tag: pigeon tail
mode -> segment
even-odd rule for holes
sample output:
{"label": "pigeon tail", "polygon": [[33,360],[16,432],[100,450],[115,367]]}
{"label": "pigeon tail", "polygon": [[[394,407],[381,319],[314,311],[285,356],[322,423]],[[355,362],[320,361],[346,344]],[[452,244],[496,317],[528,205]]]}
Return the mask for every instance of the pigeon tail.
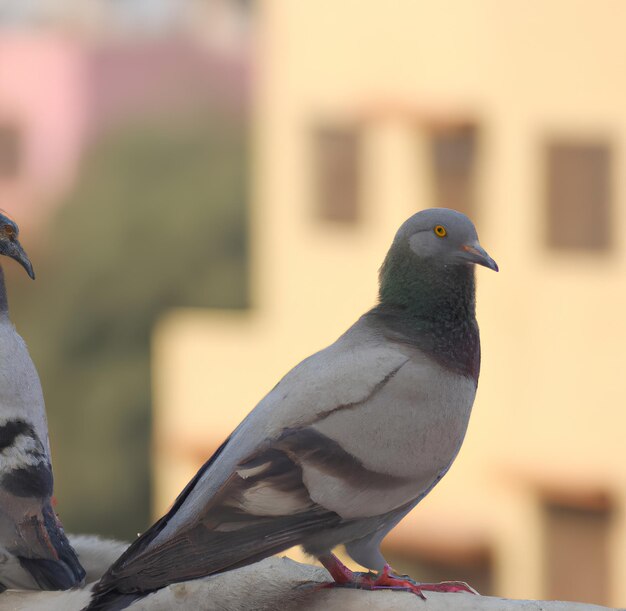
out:
{"label": "pigeon tail", "polygon": [[81,585],[85,577],[85,571],[69,542],[49,503],[44,506],[42,513],[44,520],[41,536],[47,538],[56,558],[37,558],[17,556],[21,566],[30,573],[41,589],[48,590],[64,590]]}
{"label": "pigeon tail", "polygon": [[47,559],[18,557],[22,567],[29,572],[42,590],[66,590],[79,585],[82,580],[77,569],[81,565],[70,565],[65,562]]}
{"label": "pigeon tail", "polygon": [[94,594],[88,605],[81,610],[84,611],[122,611],[138,600],[152,593],[153,592],[127,594],[114,591],[108,591],[102,593]]}

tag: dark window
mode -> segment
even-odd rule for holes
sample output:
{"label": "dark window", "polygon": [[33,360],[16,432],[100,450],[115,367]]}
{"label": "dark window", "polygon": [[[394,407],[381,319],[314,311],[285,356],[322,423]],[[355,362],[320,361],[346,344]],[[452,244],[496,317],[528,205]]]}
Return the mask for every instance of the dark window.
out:
{"label": "dark window", "polygon": [[606,144],[590,143],[571,143],[558,142],[547,145],[547,158],[546,194],[547,202],[547,240],[550,247],[560,249],[602,250],[609,248],[611,236],[610,226],[611,206],[611,150]]}
{"label": "dark window", "polygon": [[550,599],[574,601],[607,605],[609,601],[609,589],[610,559],[609,553],[611,513],[607,503],[583,504],[575,505],[567,502],[545,501],[544,506],[546,586],[546,596]]}
{"label": "dark window", "polygon": [[477,141],[477,131],[474,125],[465,125],[445,126],[433,128],[430,134],[430,156],[431,156],[435,206],[454,209],[464,213],[471,217],[475,216],[475,173]]}
{"label": "dark window", "polygon": [[20,134],[17,126],[10,124],[0,124],[0,178],[12,178],[18,175],[20,160]]}
{"label": "dark window", "polygon": [[316,130],[314,134],[314,183],[317,216],[325,220],[340,222],[354,222],[358,219],[360,211],[359,174],[359,159],[360,139],[358,129],[347,127],[337,128],[327,127]]}

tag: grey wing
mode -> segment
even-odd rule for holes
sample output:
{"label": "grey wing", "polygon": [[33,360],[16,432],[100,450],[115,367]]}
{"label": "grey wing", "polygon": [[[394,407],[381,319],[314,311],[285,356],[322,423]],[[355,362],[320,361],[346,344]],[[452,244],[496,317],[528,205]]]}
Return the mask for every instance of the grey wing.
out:
{"label": "grey wing", "polygon": [[[308,427],[286,431],[278,438],[241,462],[227,480],[205,506],[205,511],[190,523],[178,528],[174,535],[165,538],[161,536],[170,520],[175,521],[177,512],[194,490],[201,477],[201,471],[181,495],[170,512],[137,540],[106,574],[93,591],[102,594],[112,590],[127,593],[157,589],[174,582],[192,579],[243,566],[307,541],[317,533],[347,527],[353,522],[313,501],[304,483],[301,464],[311,464],[345,478],[360,479],[372,493],[384,493],[406,482],[401,478],[369,471],[333,441]],[[216,457],[202,469],[209,470]]]}
{"label": "grey wing", "polygon": [[52,508],[53,477],[46,447],[41,442],[31,425],[23,420],[9,420],[0,426],[0,545],[16,563],[9,563],[0,568],[0,582],[9,587],[37,588],[55,590],[66,589],[80,584],[84,577],[84,571],[62,528],[60,523]]}
{"label": "grey wing", "polygon": [[297,544],[304,537],[318,529],[340,523],[341,517],[311,502],[299,476],[299,471],[285,454],[273,449],[267,449],[242,464],[239,471],[233,473],[208,503],[202,516],[163,541],[155,542],[163,528],[176,514],[177,509],[193,491],[193,483],[183,492],[170,512],[139,538],[109,570],[93,591],[102,594],[112,589],[125,593],[154,590],[175,582],[197,578],[248,564]]}
{"label": "grey wing", "polygon": [[167,525],[159,536],[160,540],[169,537],[182,524],[191,522],[206,511],[205,504],[220,488],[240,463],[256,453],[263,444],[269,445],[286,431],[310,427],[339,412],[364,406],[377,396],[411,359],[401,348],[378,337],[362,319],[332,345],[306,359],[289,372],[255,408],[231,435],[231,441],[208,468],[199,473],[194,492],[188,496],[178,510],[176,518]]}
{"label": "grey wing", "polygon": [[170,511],[135,542],[102,579],[95,591],[102,593],[113,590],[124,592],[148,591],[174,582],[202,576],[247,564],[300,543],[317,532],[337,527],[348,522],[340,514],[312,497],[306,484],[302,469],[309,466],[342,480],[349,479],[373,495],[407,484],[407,479],[368,469],[338,443],[315,429],[311,424],[343,408],[351,409],[378,393],[410,359],[405,354],[354,328],[332,346],[304,361],[287,375],[254,410],[185,488]]}

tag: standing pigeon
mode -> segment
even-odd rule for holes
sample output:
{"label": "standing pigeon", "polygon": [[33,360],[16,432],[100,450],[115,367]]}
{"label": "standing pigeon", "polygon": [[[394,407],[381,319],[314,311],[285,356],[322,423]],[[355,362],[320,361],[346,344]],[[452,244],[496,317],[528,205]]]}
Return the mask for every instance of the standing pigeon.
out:
{"label": "standing pigeon", "polygon": [[[479,244],[475,227],[465,215],[448,209],[428,209],[414,215],[400,227],[380,271],[379,302],[332,345],[304,360],[286,375],[237,428],[183,490],[169,512],[137,539],[95,586],[90,609],[122,609],[136,599],[173,583],[202,577],[247,565],[298,544],[322,562],[337,584],[365,588],[405,588],[422,596],[422,590],[458,591],[471,589],[463,583],[420,584],[392,573],[379,548],[382,539],[445,475],[462,445],[476,391],[480,364],[479,332],[475,317],[474,263],[498,271],[497,265]],[[377,576],[351,572],[330,552],[341,543],[355,562],[379,572]]]}
{"label": "standing pigeon", "polygon": [[[66,589],[82,584],[85,573],[61,526],[51,504],[53,484],[45,409],[39,378],[24,341],[17,333],[9,318],[4,276],[0,266],[0,591],[10,588],[58,590]],[[17,238],[19,230],[16,224],[0,213],[0,254],[13,258],[25,268],[29,276],[34,279],[32,266]]]}

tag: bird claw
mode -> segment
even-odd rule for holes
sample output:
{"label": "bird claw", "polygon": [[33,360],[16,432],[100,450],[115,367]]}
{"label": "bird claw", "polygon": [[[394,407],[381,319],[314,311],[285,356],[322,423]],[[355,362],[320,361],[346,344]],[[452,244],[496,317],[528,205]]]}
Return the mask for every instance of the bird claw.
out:
{"label": "bird claw", "polygon": [[[396,585],[375,585],[375,581],[363,579],[357,581],[342,583],[332,582],[323,584],[319,586],[320,589],[335,588],[340,588],[355,589],[377,591],[382,590],[411,592],[426,600],[426,596],[421,591],[420,587],[405,581],[406,585],[401,585],[402,581],[400,579]],[[360,575],[366,576],[368,574],[362,573]]]}
{"label": "bird claw", "polygon": [[358,572],[353,572],[340,562],[334,554],[320,559],[333,578],[333,583],[322,584],[321,588],[333,588],[338,587],[369,590],[381,590],[404,591],[410,592],[425,600],[427,598],[422,591],[429,591],[447,593],[465,592],[477,595],[479,593],[466,583],[458,581],[449,581],[437,583],[423,583],[417,582],[405,575],[401,576],[395,575],[389,565],[385,565],[382,571],[378,574]]}
{"label": "bird claw", "polygon": [[368,589],[377,590],[383,589],[401,591],[406,591],[411,592],[426,600],[426,596],[423,594],[421,584],[419,584],[407,576],[398,576],[393,573],[389,565],[385,565],[383,569],[378,575],[375,580],[370,582]]}
{"label": "bird claw", "polygon": [[419,596],[423,599],[426,598],[418,584],[409,578],[406,579],[393,575],[388,564],[379,574],[370,573],[353,572],[340,562],[338,558],[332,554],[319,559],[331,575],[334,581],[331,583],[323,584],[322,588],[333,588],[337,587],[370,590],[382,590],[405,591],[411,592]]}
{"label": "bird claw", "polygon": [[459,581],[444,581],[444,582],[428,584],[426,583],[418,583],[419,587],[424,590],[437,592],[452,593],[464,592],[476,595],[480,593],[465,582]]}
{"label": "bird claw", "polygon": [[478,591],[465,582],[459,581],[447,581],[436,583],[423,583],[414,581],[413,579],[406,575],[401,576],[400,578],[389,571],[390,578],[395,579],[399,579],[418,588],[421,591],[428,591],[444,593],[457,593],[464,592],[476,595],[479,595]]}

